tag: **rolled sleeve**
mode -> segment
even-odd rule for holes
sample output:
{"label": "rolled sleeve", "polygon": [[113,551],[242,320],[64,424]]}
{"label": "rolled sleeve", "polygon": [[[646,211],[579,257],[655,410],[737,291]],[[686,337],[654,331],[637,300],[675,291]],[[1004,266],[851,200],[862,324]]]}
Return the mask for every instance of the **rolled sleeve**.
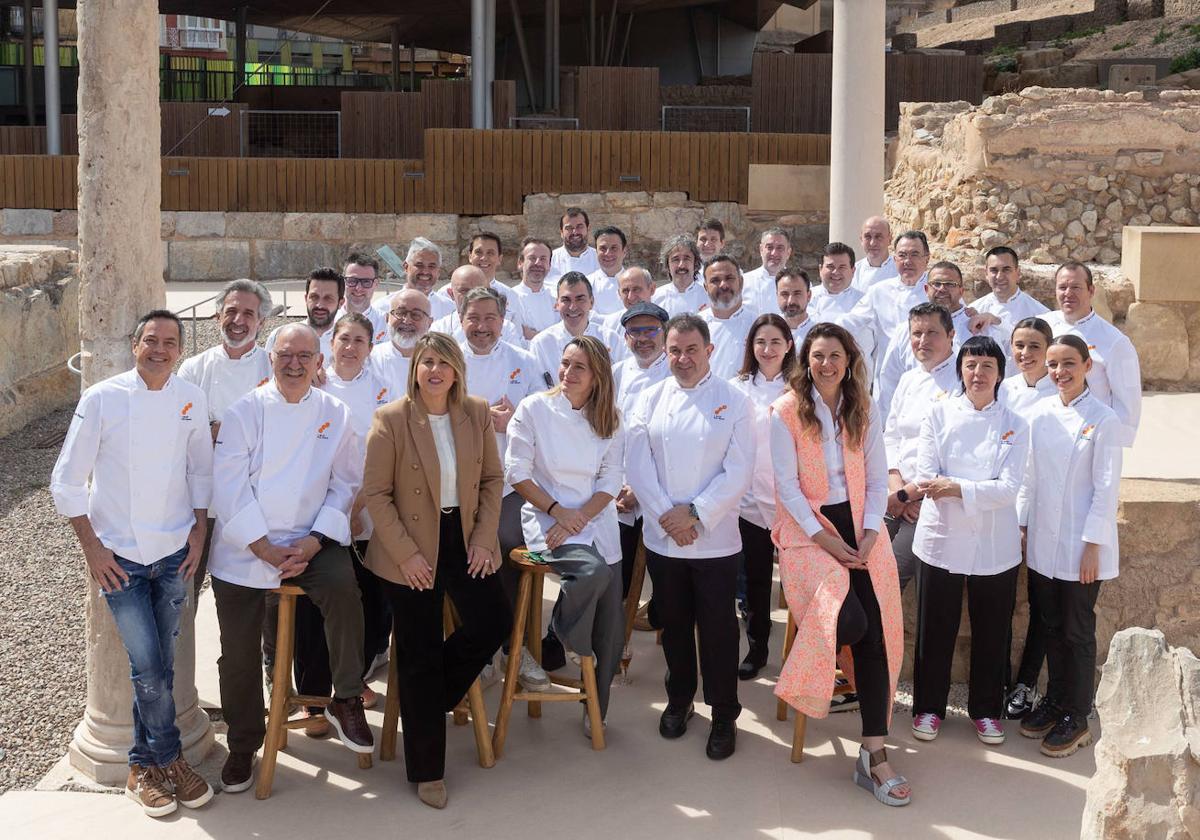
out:
{"label": "rolled sleeve", "polygon": [[522,401],[517,407],[507,426],[507,448],[505,456],[504,479],[510,486],[533,479],[533,465],[536,447],[536,440],[530,416],[530,407]]}
{"label": "rolled sleeve", "polygon": [[89,512],[89,492],[88,480],[93,470],[99,448],[101,429],[101,412],[100,397],[90,392],[84,394],[75,410],[68,432],[51,476],[50,489],[57,512],[66,517],[86,516]]}

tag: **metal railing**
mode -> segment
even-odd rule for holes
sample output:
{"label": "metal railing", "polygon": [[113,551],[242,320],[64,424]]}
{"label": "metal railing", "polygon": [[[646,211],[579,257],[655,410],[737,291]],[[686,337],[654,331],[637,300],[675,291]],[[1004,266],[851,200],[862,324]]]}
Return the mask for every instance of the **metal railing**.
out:
{"label": "metal railing", "polygon": [[536,115],[528,116],[518,116],[510,117],[508,128],[540,130],[579,130],[579,118]]}
{"label": "metal railing", "polygon": [[684,132],[728,132],[751,133],[751,109],[747,106],[704,106],[664,105],[661,109],[661,131]]}

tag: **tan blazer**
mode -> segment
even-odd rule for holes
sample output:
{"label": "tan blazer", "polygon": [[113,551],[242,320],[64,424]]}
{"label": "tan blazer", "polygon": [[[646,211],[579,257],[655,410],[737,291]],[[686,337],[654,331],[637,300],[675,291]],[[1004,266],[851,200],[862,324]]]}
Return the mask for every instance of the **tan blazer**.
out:
{"label": "tan blazer", "polygon": [[[440,467],[432,429],[424,406],[406,396],[376,410],[368,437],[363,493],[365,504],[375,528],[363,563],[373,573],[395,583],[402,583],[398,565],[419,551],[435,570],[439,553],[440,515]],[[494,427],[486,400],[468,396],[463,408],[449,408],[456,455],[457,485],[464,545],[487,548],[499,558],[498,532],[503,480]]]}

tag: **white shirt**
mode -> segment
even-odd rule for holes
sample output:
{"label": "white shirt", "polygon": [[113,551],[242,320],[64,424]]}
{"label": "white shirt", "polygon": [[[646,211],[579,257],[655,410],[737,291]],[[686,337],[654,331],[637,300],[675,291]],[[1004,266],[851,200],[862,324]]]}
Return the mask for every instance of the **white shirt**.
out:
{"label": "white shirt", "polygon": [[430,303],[430,316],[432,321],[436,321],[444,316],[456,313],[457,309],[453,300],[448,296],[448,285],[434,291],[428,298]]}
{"label": "white shirt", "polygon": [[924,275],[912,286],[906,286],[898,276],[873,284],[854,307],[843,325],[857,336],[863,329],[871,332],[876,347],[874,357],[877,364],[881,363],[888,348],[888,342],[900,324],[907,324],[911,308],[921,303],[928,302]]}
{"label": "white shirt", "polygon": [[809,316],[798,326],[791,329],[795,353],[798,357],[801,347],[808,334],[817,322],[813,317]]}
{"label": "white shirt", "polygon": [[[349,409],[359,451],[356,462],[359,466],[359,481],[362,481],[362,471],[365,467],[366,441],[375,410],[398,397],[368,360],[359,373],[353,380],[343,380],[331,364],[326,370],[326,380],[321,389],[344,402]],[[358,533],[352,534],[353,538],[359,540],[369,539],[374,530],[367,511],[364,506],[359,515],[364,528]]]}
{"label": "white shirt", "polygon": [[[614,383],[616,394],[616,403],[624,418],[630,418],[637,400],[646,389],[662,381],[671,374],[665,352],[661,354],[644,369],[639,363],[637,357],[631,354],[613,368]],[[631,511],[618,512],[618,522],[631,527],[642,514],[641,505],[636,503]]]}
{"label": "white shirt", "polygon": [[[627,479],[644,511],[643,540],[648,549],[661,555],[682,558],[715,558],[736,555],[743,547],[737,522],[739,503],[750,485],[755,461],[754,416],[748,399],[728,382],[711,372],[691,389],[683,389],[672,376],[647,389],[636,402],[628,428]],[[678,504],[694,504],[699,515],[698,539],[689,546],[678,546],[659,525],[659,517]]]}
{"label": "white shirt", "polygon": [[288,403],[273,380],[234,403],[227,411],[214,451],[213,506],[216,518],[210,553],[210,571],[215,578],[234,584],[259,589],[275,588],[281,583],[278,569],[254,556],[247,546],[264,536],[273,544],[291,544],[315,530],[344,545],[350,542],[348,513],[362,482],[362,444],[357,439],[349,409],[340,399],[312,387],[298,403]]}
{"label": "white shirt", "polygon": [[775,283],[775,276],[767,272],[765,266],[743,273],[743,303],[759,313],[772,313],[779,314],[779,309]]}
{"label": "white shirt", "polygon": [[553,281],[562,275],[574,270],[585,275],[589,275],[600,268],[596,251],[593,246],[586,246],[583,252],[577,257],[572,255],[567,251],[565,246],[560,246],[552,251],[550,267],[546,280]]}
{"label": "white shirt", "polygon": [[525,324],[525,318],[523,300],[519,294],[512,288],[494,278],[489,284],[489,288],[503,296],[506,300],[505,320],[512,323],[516,329],[516,333],[523,343],[524,335],[523,328]]}
{"label": "white shirt", "polygon": [[[505,478],[511,485],[531,479],[560,504],[569,508],[581,508],[595,493],[607,493],[615,499],[624,482],[625,431],[623,423],[611,438],[603,439],[594,432],[582,410],[574,410],[565,395],[542,392],[530,396],[521,403],[509,424],[509,446],[505,461]],[[610,501],[580,532],[568,541],[574,544],[593,545],[610,566],[622,560],[615,502]],[[527,502],[522,507],[522,528],[527,547],[535,551],[546,551],[546,533],[555,523],[555,519]]]}
{"label": "white shirt", "polygon": [[652,302],[661,307],[672,317],[679,314],[688,313],[697,313],[709,305],[710,299],[702,283],[694,280],[684,291],[678,290],[674,283],[670,281],[656,289],[652,297]]}
{"label": "white shirt", "polygon": [[[319,335],[319,349],[325,363],[332,361],[332,354],[333,322],[325,331]],[[265,343],[264,349],[268,354],[272,352],[279,332],[283,327],[289,325],[285,324],[274,329],[269,335]],[[306,321],[297,322],[308,325]]]}
{"label": "white shirt", "polygon": [[[456,342],[460,344],[466,341],[466,335],[461,323],[461,319],[457,311],[440,318],[431,325],[430,331],[443,333],[452,337]],[[501,340],[506,341],[519,347],[524,347],[526,343],[524,337],[523,331],[517,323],[509,319],[507,314],[501,328]]]}
{"label": "white shirt", "polygon": [[623,307],[619,310],[605,315],[599,320],[602,326],[615,334],[623,340],[625,335],[624,327],[620,323],[628,308]]}
{"label": "white shirt", "polygon": [[846,329],[851,333],[866,361],[868,370],[874,371],[876,343],[872,327],[865,318],[851,316],[854,308],[864,296],[863,292],[850,285],[838,293],[830,293],[822,283],[812,288],[812,295],[807,308],[810,318],[816,322],[827,322],[836,324]]}
{"label": "white shirt", "polygon": [[[561,319],[558,323],[538,333],[530,343],[530,351],[536,358],[542,372],[549,374],[551,383],[557,383],[559,368],[565,348],[574,337],[568,331]],[[609,351],[611,360],[614,364],[624,358],[627,351],[627,346],[622,338],[602,327],[597,318],[591,317],[582,334],[591,336],[601,341]]]}
{"label": "white shirt", "polygon": [[[373,336],[373,343],[378,343],[388,339],[388,332],[387,311],[370,304],[362,314],[372,324]],[[342,317],[349,313],[348,309],[343,306],[335,314],[333,323],[334,327]],[[331,363],[333,358],[327,357],[324,362]],[[332,327],[330,331],[332,338]]]}
{"label": "white shirt", "polygon": [[254,346],[238,359],[231,359],[225,346],[221,344],[185,360],[179,368],[178,377],[201,388],[206,396],[210,421],[219,421],[227,407],[248,392],[270,380],[272,373],[269,355],[265,349]]}
{"label": "white shirt", "polygon": [[997,575],[1021,563],[1021,543],[1016,511],[1016,501],[1029,451],[1029,426],[1012,408],[995,401],[977,411],[967,396],[960,395],[934,403],[922,426],[918,448],[916,481],[925,482],[941,475],[959,483],[962,498],[923,499],[913,539],[913,553],[926,563],[958,575]]}
{"label": "white shirt", "polygon": [[556,309],[556,296],[552,285],[544,284],[539,291],[534,291],[522,282],[513,288],[513,291],[520,300],[523,311],[525,325],[538,332],[562,320]]}
{"label": "white shirt", "polygon": [[[621,311],[625,309],[618,292],[618,285],[616,276],[608,276],[601,267],[588,274],[587,278],[591,284],[594,297],[593,312],[602,315],[606,315]],[[618,275],[624,268],[618,269]]]}
{"label": "white shirt", "polygon": [[871,286],[888,279],[898,277],[898,270],[893,256],[889,254],[883,263],[878,267],[870,265],[869,258],[864,257],[857,262],[854,267],[854,274],[852,280],[853,287],[865,293]]}
{"label": "white shirt", "polygon": [[908,481],[913,480],[917,472],[917,454],[921,425],[933,402],[946,399],[959,388],[955,364],[955,357],[952,353],[929,372],[921,365],[904,373],[897,387],[885,425],[884,436],[889,470],[897,470],[902,478]]}
{"label": "white shirt", "polygon": [[100,542],[117,556],[148,566],[182,549],[195,522],[195,510],[209,508],[212,485],[212,443],[207,420],[209,416],[205,394],[199,387],[172,375],[160,391],[149,390],[135,368],[100,382],[83,391],[51,477],[50,488],[57,512],[66,517],[87,516]]}
{"label": "white shirt", "polygon": [[1057,389],[1049,375],[1045,375],[1033,386],[1028,386],[1023,373],[1018,373],[1007,378],[1001,383],[999,400],[1009,407],[1027,422],[1031,417],[1034,406],[1044,398],[1057,396]]}
{"label": "white shirt", "polygon": [[756,440],[755,459],[751,483],[739,506],[739,517],[761,528],[771,529],[776,523],[775,488],[774,475],[771,464],[771,448],[766,443],[769,437],[770,419],[770,406],[783,392],[787,384],[782,372],[769,381],[760,373],[744,379],[738,375],[729,380],[733,386],[747,397],[753,417],[753,434]]}
{"label": "white shirt", "polygon": [[454,438],[449,413],[439,415],[428,414],[439,465],[440,493],[440,504],[442,508],[452,508],[460,505],[457,489],[457,462]]}
{"label": "white shirt", "polygon": [[394,342],[389,341],[373,347],[367,364],[373,368],[376,375],[388,389],[388,402],[406,395],[411,356],[404,356]]}
{"label": "white shirt", "polygon": [[[811,504],[800,488],[798,459],[794,440],[783,419],[776,414],[771,418],[770,435],[770,453],[779,502],[811,538],[823,529]],[[872,401],[868,417],[868,428],[863,441],[865,478],[865,494],[863,512],[863,529],[879,532],[886,509],[888,492],[888,464],[882,429],[882,421],[877,407]],[[821,426],[822,451],[825,462],[829,491],[819,507],[849,501],[845,467],[842,433],[827,406],[814,387],[810,392],[816,414]]]}
{"label": "white shirt", "polygon": [[1018,521],[1028,529],[1026,562],[1029,568],[1047,577],[1078,582],[1084,542],[1100,545],[1098,580],[1116,578],[1119,570],[1117,516],[1122,455],[1122,423],[1114,411],[1090,393],[1090,388],[1065,407],[1059,397],[1039,401],[1030,423],[1032,449],[1017,503]]}
{"label": "white shirt", "polygon": [[[503,341],[498,341],[488,354],[477,354],[465,340],[460,346],[465,358],[467,377],[467,391],[469,395],[483,397],[491,406],[505,397],[516,407],[529,395],[543,388],[544,384],[535,357],[529,352]],[[506,454],[508,437],[507,432],[496,431],[498,451],[502,461]],[[512,487],[505,485],[503,495],[510,493]]]}
{"label": "white shirt", "polygon": [[710,333],[710,339],[714,349],[709,359],[710,366],[714,374],[720,378],[728,380],[737,375],[741,368],[744,359],[747,337],[753,324],[759,313],[751,309],[743,303],[729,318],[718,318],[710,308],[700,311],[700,317],[707,323]]}
{"label": "white shirt", "polygon": [[1133,446],[1140,420],[1142,398],[1140,365],[1137,353],[1130,340],[1113,325],[1101,317],[1094,310],[1071,325],[1060,311],[1047,312],[1045,318],[1056,337],[1066,334],[1075,334],[1087,341],[1093,369],[1087,374],[1087,382],[1093,396],[1113,409],[1123,427],[1119,439],[1123,447]]}

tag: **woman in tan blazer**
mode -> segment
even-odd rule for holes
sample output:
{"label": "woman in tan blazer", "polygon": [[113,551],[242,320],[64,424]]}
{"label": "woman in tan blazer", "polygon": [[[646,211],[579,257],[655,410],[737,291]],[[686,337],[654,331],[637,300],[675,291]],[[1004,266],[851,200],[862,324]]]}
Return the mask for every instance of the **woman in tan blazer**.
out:
{"label": "woman in tan blazer", "polygon": [[[435,808],[445,807],[445,713],[453,709],[510,632],[512,615],[496,572],[501,562],[497,538],[503,475],[487,401],[466,394],[465,359],[450,336],[431,332],[419,338],[414,349],[406,396],[377,410],[368,437],[363,496],[375,530],[364,562],[379,579],[392,607],[400,681],[400,706],[408,780],[417,784],[419,799]],[[462,618],[462,626],[443,641],[443,599],[448,595]]]}

